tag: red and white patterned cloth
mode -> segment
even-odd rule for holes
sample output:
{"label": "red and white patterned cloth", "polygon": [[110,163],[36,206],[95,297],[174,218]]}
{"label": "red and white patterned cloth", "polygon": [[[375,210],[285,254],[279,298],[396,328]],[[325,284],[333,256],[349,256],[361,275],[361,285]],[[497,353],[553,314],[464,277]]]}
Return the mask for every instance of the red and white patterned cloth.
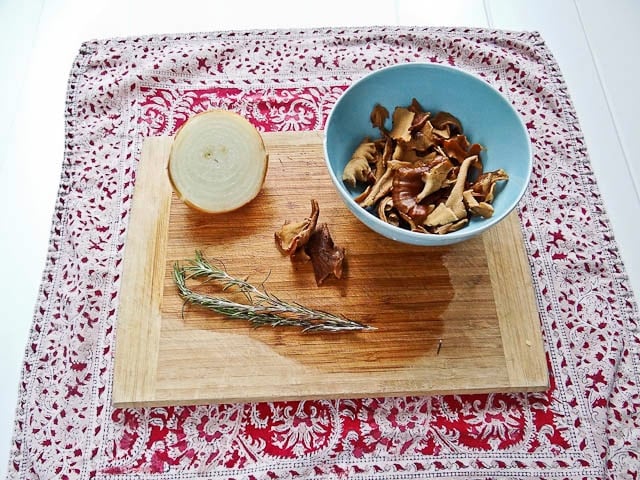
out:
{"label": "red and white patterned cloth", "polygon": [[[66,109],[66,143],[61,182],[51,233],[50,248],[24,364],[9,470],[9,479],[157,479],[438,478],[638,478],[640,467],[640,343],[638,311],[606,217],[571,100],[555,60],[538,33],[468,29],[376,28],[228,32],[100,40],[84,43],[71,72]],[[541,394],[506,394],[289,402],[114,410],[111,405],[112,368],[123,252],[142,137],[171,134],[192,113],[218,107],[237,110],[264,131],[322,129],[330,109],[345,87],[368,71],[394,63],[417,61],[452,64],[478,75],[502,91],[523,116],[534,147],[534,170],[530,188],[519,210],[534,280],[551,376],[551,390]]]}

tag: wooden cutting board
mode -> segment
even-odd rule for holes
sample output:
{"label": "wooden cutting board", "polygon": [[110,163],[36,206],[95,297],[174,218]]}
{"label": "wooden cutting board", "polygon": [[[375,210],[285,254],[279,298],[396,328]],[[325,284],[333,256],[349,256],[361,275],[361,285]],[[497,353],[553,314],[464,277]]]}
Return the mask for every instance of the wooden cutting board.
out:
{"label": "wooden cutting board", "polygon": [[[342,204],[324,167],[321,132],[264,133],[271,161],[263,190],[251,204],[229,214],[207,215],[190,210],[173,195],[165,172],[171,137],[146,138],[139,166],[126,243],[117,324],[113,400],[116,407],[307,399],[458,393],[538,391],[548,389],[548,373],[536,304],[518,218],[515,212],[484,236],[453,246],[426,248],[401,244],[382,238],[360,223]],[[226,318],[195,306],[184,307],[170,275],[174,262],[193,258],[196,248],[224,264],[230,275],[245,277],[283,299],[340,314],[377,328],[373,331],[350,333],[303,333],[295,328],[253,328],[244,322]],[[273,234],[286,221],[299,221],[309,215],[312,197],[321,205],[319,223],[326,222],[337,245],[347,248],[344,278],[316,286],[310,262],[292,262],[277,250]]]}

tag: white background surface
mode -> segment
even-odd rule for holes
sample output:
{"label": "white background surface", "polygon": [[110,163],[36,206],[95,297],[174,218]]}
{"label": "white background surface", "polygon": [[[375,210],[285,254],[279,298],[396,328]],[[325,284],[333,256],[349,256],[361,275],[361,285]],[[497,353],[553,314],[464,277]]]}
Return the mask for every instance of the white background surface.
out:
{"label": "white background surface", "polygon": [[46,255],[63,154],[65,97],[67,77],[81,41],[104,37],[253,28],[377,25],[467,26],[540,31],[561,67],[580,120],[596,176],[636,297],[640,299],[640,255],[636,240],[640,209],[640,157],[632,142],[640,136],[640,96],[637,91],[640,68],[638,62],[640,3],[636,0],[545,0],[529,1],[507,0],[390,0],[302,2],[298,0],[245,1],[193,0],[137,0],[0,0],[0,174],[4,187],[0,190],[0,265],[0,469],[6,469],[13,426],[20,371]]}

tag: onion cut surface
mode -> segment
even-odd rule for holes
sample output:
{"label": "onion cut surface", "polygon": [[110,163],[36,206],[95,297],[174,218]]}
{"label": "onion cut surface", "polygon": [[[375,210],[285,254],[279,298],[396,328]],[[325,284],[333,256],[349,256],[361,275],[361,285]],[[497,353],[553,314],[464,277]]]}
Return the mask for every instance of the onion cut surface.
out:
{"label": "onion cut surface", "polygon": [[192,116],[182,125],[175,135],[168,162],[168,174],[174,190],[180,199],[190,207],[206,213],[220,213],[232,211],[245,205],[256,197],[264,184],[268,165],[268,156],[262,138],[257,130],[247,119],[236,113],[224,110],[212,110]]}

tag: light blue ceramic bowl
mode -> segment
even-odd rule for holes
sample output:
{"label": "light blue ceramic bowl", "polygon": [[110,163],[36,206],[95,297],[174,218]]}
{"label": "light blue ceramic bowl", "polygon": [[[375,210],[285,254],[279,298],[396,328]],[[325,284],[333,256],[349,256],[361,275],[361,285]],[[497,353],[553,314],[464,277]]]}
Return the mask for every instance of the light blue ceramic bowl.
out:
{"label": "light blue ceramic bowl", "polygon": [[[414,245],[434,246],[452,244],[477,236],[504,219],[516,206],[524,194],[532,171],[531,144],[524,125],[519,115],[505,98],[484,80],[455,67],[424,63],[407,63],[384,68],[362,77],[350,86],[337,101],[328,118],[325,129],[324,148],[326,164],[338,193],[352,213],[369,228],[390,239]],[[408,106],[414,96],[426,110],[433,112],[447,111],[459,119],[469,140],[486,148],[481,154],[485,172],[503,168],[509,175],[508,182],[498,182],[494,204],[495,213],[490,219],[474,218],[459,231],[441,235],[412,232],[386,223],[358,205],[353,199],[361,190],[352,190],[342,182],[342,173],[354,150],[365,137],[378,138],[380,134],[378,129],[371,126],[370,114],[376,103],[383,104],[391,114],[396,106]]]}

